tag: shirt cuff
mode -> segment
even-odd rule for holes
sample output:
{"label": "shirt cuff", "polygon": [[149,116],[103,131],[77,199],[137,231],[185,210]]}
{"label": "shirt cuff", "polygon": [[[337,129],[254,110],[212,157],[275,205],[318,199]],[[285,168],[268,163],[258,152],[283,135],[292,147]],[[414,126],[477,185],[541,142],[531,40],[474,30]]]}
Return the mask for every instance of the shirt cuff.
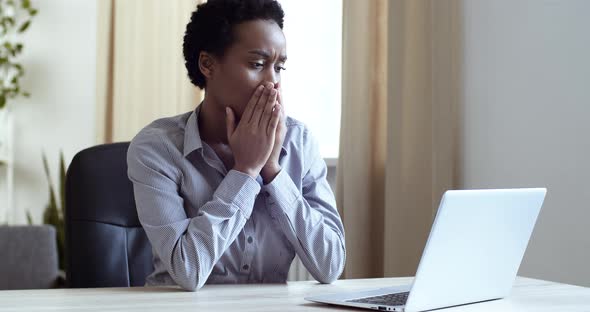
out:
{"label": "shirt cuff", "polygon": [[280,207],[283,212],[287,213],[296,201],[301,197],[301,193],[285,170],[281,170],[273,180],[273,181],[263,187],[263,190],[268,193],[269,200],[269,204]]}
{"label": "shirt cuff", "polygon": [[234,170],[230,170],[215,192],[215,196],[237,208],[243,213],[246,218],[249,218],[252,211],[255,200],[261,188],[260,184],[254,179],[247,174]]}

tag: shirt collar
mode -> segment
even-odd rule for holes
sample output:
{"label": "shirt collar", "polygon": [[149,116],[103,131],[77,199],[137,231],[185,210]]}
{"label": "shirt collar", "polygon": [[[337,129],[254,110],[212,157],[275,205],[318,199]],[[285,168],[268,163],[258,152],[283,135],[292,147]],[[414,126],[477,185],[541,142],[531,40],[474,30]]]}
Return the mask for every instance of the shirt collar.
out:
{"label": "shirt collar", "polygon": [[[201,109],[201,104],[196,107],[196,108],[190,115],[188,119],[185,127],[184,140],[184,148],[183,153],[185,157],[194,151],[203,148],[203,143],[200,137],[198,122],[198,116]],[[286,140],[284,140],[281,149],[280,158],[284,157],[287,153],[287,149],[285,147]]]}
{"label": "shirt collar", "polygon": [[184,140],[184,148],[183,153],[185,157],[194,151],[202,148],[202,143],[199,130],[198,123],[198,118],[197,118],[201,108],[201,105],[198,105],[196,109],[191,113],[188,119],[185,127]]}

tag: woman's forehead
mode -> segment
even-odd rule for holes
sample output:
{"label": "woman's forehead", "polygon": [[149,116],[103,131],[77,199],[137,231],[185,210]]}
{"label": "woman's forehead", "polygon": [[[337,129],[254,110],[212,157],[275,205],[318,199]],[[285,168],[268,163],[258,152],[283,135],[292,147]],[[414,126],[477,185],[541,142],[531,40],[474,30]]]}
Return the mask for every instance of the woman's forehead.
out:
{"label": "woman's forehead", "polygon": [[236,25],[234,29],[235,41],[233,45],[242,52],[257,51],[261,51],[274,54],[274,53],[278,53],[286,57],[286,39],[281,29],[274,21],[266,20],[254,20]]}

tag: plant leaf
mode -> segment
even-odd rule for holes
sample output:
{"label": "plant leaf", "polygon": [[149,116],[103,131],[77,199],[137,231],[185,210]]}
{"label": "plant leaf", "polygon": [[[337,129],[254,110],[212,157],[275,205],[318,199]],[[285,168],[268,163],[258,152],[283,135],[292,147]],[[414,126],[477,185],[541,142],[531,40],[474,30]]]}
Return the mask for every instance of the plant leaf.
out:
{"label": "plant leaf", "polygon": [[65,194],[66,172],[66,168],[64,158],[63,151],[60,151],[60,176],[59,183],[60,183],[59,187],[61,206],[61,216],[65,218],[65,211],[66,201]]}
{"label": "plant leaf", "polygon": [[53,225],[57,223],[59,219],[57,213],[57,209],[56,205],[55,194],[51,185],[49,187],[50,199],[45,209],[43,217],[43,223],[45,224],[49,224]]}
{"label": "plant leaf", "polygon": [[27,211],[26,215],[28,224],[31,225],[33,225],[33,221],[30,211]]}
{"label": "plant leaf", "polygon": [[42,152],[43,163],[45,172],[49,187],[50,201],[44,215],[45,223],[54,224],[56,223],[49,221],[51,220],[55,221],[55,219],[58,215],[57,210],[56,198],[52,182],[46,155]]}
{"label": "plant leaf", "polygon": [[63,153],[64,152],[60,151],[60,179],[57,191],[59,192],[61,204],[61,210],[58,205],[57,200],[56,193],[51,182],[48,163],[46,155],[42,153],[44,169],[49,183],[49,188],[50,196],[49,203],[46,205],[43,217],[44,223],[52,225],[56,228],[56,237],[59,261],[58,262],[60,270],[65,270],[67,262],[65,255],[65,222],[64,218],[65,214],[65,190],[66,168]]}
{"label": "plant leaf", "polygon": [[31,21],[29,20],[25,22],[19,27],[18,32],[21,33],[22,33],[27,30],[30,25]]}
{"label": "plant leaf", "polygon": [[49,169],[47,158],[45,154],[46,153],[42,153],[42,157],[44,168],[45,173],[48,181],[51,186],[51,181]]}
{"label": "plant leaf", "polygon": [[56,226],[58,244],[59,266],[61,270],[65,270],[67,266],[67,259],[65,256],[65,215],[67,207],[66,202],[66,195],[65,191],[66,187],[67,167],[66,167],[64,158],[63,151],[60,151],[60,179],[59,181],[61,206],[59,223]]}

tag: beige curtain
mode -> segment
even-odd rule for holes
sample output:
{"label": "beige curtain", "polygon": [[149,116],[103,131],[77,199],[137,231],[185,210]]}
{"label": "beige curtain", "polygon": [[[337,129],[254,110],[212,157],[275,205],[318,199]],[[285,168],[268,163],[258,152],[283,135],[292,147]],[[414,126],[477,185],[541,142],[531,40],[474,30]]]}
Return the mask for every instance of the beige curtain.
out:
{"label": "beige curtain", "polygon": [[165,1],[157,0],[100,0],[98,5],[97,98],[97,142],[129,141],[143,127],[153,120],[182,113],[193,109],[201,100],[203,95],[200,90],[192,85],[187,77],[182,52],[182,40],[186,24],[189,20],[191,13],[202,0]]}
{"label": "beige curtain", "polygon": [[460,79],[459,75],[460,27],[457,16],[460,5],[459,0],[384,0],[366,1],[344,0],[343,55],[343,93],[341,137],[337,182],[337,202],[346,229],[347,259],[344,278],[354,278],[414,275],[441,195],[447,189],[451,189],[455,184],[456,140],[456,108]]}

